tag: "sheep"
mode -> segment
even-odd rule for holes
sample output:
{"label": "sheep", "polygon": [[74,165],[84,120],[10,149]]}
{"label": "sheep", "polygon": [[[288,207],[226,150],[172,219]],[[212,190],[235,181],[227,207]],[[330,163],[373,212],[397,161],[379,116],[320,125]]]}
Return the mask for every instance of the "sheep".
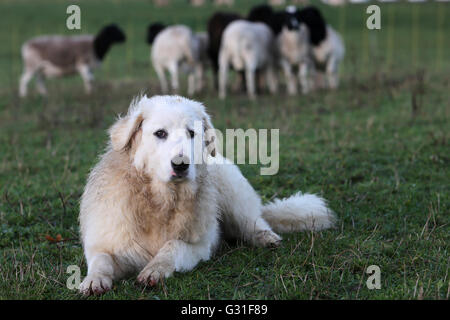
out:
{"label": "sheep", "polygon": [[328,24],[326,22],[317,8],[313,6],[308,6],[296,12],[296,16],[299,23],[304,23],[308,28],[310,34],[311,56],[313,63],[310,71],[313,75],[316,69],[324,70],[326,74],[327,84],[328,88],[332,89],[336,89],[339,83],[338,72],[339,65],[343,59],[345,54],[345,49],[343,41],[340,35]]}
{"label": "sheep", "polygon": [[22,57],[24,65],[24,70],[19,82],[19,95],[24,98],[27,94],[27,87],[30,80],[36,75],[37,90],[42,95],[47,95],[47,90],[44,83],[44,77],[59,77],[73,74],[78,72],[81,76],[83,80],[86,93],[91,93],[93,77],[92,70],[99,66],[112,45],[116,43],[123,43],[126,39],[125,35],[117,25],[112,24],[103,28],[96,36],[90,35],[65,36],[55,35],[42,36],[31,39],[24,43],[21,49]]}
{"label": "sheep", "polygon": [[[296,86],[295,79],[292,75],[292,67],[298,64],[299,72],[299,77],[303,93],[307,93],[313,88],[310,79],[314,77],[316,69],[325,69],[328,88],[336,88],[338,85],[338,67],[345,53],[343,42],[340,36],[331,26],[326,23],[319,10],[313,6],[308,6],[299,10],[294,6],[290,6],[284,11],[275,11],[268,5],[263,4],[254,7],[250,12],[247,20],[265,22],[272,30],[277,37],[277,48],[279,50],[280,64],[287,80],[288,94],[296,94]],[[295,16],[297,24],[293,19]]]}
{"label": "sheep", "polygon": [[247,20],[253,22],[260,22],[264,23],[270,27],[276,37],[280,32],[281,32],[286,21],[286,12],[282,11],[274,11],[271,6],[266,4],[258,5],[253,7],[250,11],[247,16]]}
{"label": "sheep", "polygon": [[207,59],[206,53],[208,45],[208,37],[206,33],[194,34],[189,27],[182,25],[165,26],[160,23],[154,23],[148,27],[147,42],[152,45],[151,52],[151,61],[159,79],[163,94],[168,92],[168,87],[165,75],[166,70],[170,73],[172,90],[177,93],[179,88],[178,73],[180,67],[184,69],[188,74],[188,95],[191,96],[202,89],[203,83],[203,72]]}
{"label": "sheep", "polygon": [[309,52],[308,31],[305,25],[301,25],[298,21],[292,6],[285,10],[281,11],[274,11],[270,5],[263,4],[255,6],[251,9],[247,17],[248,21],[260,22],[264,23],[270,27],[276,38],[276,46],[279,66],[283,69],[289,94],[292,95],[297,93],[296,79],[293,75],[292,69],[298,65],[299,77],[302,87],[303,92],[306,93],[309,87],[307,79],[307,73],[309,61]]}
{"label": "sheep", "polygon": [[277,48],[279,52],[279,62],[285,76],[288,94],[293,95],[297,94],[297,83],[296,79],[293,75],[293,70],[296,66],[298,69],[298,76],[303,94],[309,93],[310,87],[308,76],[308,71],[311,67],[311,63],[310,55],[311,47],[309,43],[309,31],[305,24],[299,23],[293,11],[288,9],[285,16],[286,20],[282,30],[277,37]]}
{"label": "sheep", "polygon": [[237,20],[228,25],[223,33],[221,46],[219,56],[219,98],[224,99],[226,95],[226,85],[228,69],[230,65],[237,71],[245,70],[246,85],[248,95],[251,100],[256,99],[255,86],[255,73],[258,69],[264,72],[269,85],[269,89],[271,93],[276,93],[277,89],[277,80],[274,72],[275,52],[274,47],[275,41],[273,33],[267,25],[263,23],[255,23],[244,20]]}
{"label": "sheep", "polygon": [[219,68],[219,63],[218,61],[222,38],[223,33],[226,27],[232,22],[241,18],[240,14],[225,12],[217,12],[209,18],[207,25],[207,29],[209,41],[208,50],[208,55],[211,62],[214,78],[214,82],[216,89],[218,86],[218,78],[217,76]]}

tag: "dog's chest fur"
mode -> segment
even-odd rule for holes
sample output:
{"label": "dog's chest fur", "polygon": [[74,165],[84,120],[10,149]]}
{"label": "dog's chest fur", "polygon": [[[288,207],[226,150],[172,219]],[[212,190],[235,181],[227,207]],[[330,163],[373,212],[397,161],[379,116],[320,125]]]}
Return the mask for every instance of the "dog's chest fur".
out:
{"label": "dog's chest fur", "polygon": [[133,231],[136,244],[147,253],[154,256],[163,245],[169,240],[179,239],[188,242],[194,242],[198,240],[199,236],[196,224],[198,220],[196,206],[197,195],[201,190],[201,186],[195,188],[191,185],[187,183],[177,184],[162,184],[148,179],[144,179],[129,175],[126,180],[130,185],[128,200],[129,213],[134,221],[131,225],[134,226]]}

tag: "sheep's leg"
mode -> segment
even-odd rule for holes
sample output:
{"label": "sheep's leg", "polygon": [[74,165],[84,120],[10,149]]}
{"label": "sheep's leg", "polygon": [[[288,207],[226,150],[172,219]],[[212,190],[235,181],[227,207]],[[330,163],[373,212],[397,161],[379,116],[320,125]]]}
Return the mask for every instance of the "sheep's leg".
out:
{"label": "sheep's leg", "polygon": [[327,64],[326,71],[326,75],[328,88],[332,89],[336,89],[338,86],[338,65],[336,59],[332,58],[330,58]]}
{"label": "sheep's leg", "polygon": [[178,93],[179,86],[178,77],[178,65],[177,63],[173,63],[169,65],[169,71],[171,78],[171,83],[172,89],[174,93]]}
{"label": "sheep's leg", "polygon": [[164,70],[160,65],[156,64],[156,66],[154,63],[154,67],[160,82],[161,88],[162,93],[165,94],[168,92],[168,86],[164,71]]}
{"label": "sheep's leg", "polygon": [[310,64],[307,62],[302,62],[299,67],[298,74],[299,79],[301,86],[302,94],[306,94],[311,91],[312,87],[310,83],[310,77],[314,78],[314,69],[310,68]]}
{"label": "sheep's leg", "polygon": [[195,69],[196,86],[196,90],[197,92],[201,92],[203,90],[204,84],[204,71],[203,66],[202,64],[198,64]]}
{"label": "sheep's leg", "polygon": [[269,88],[270,93],[272,94],[276,94],[278,90],[278,83],[276,75],[274,70],[272,66],[269,66],[266,71],[266,77]]}
{"label": "sheep's leg", "polygon": [[87,94],[90,94],[92,91],[92,83],[94,78],[89,66],[83,64],[77,68],[83,81],[85,90]]}
{"label": "sheep's leg", "polygon": [[196,88],[196,78],[195,71],[191,71],[188,76],[188,95],[191,96],[195,94]]}
{"label": "sheep's leg", "polygon": [[27,94],[27,89],[29,81],[31,80],[35,72],[35,70],[27,69],[25,69],[20,79],[19,92],[19,96],[21,97],[25,97]]}
{"label": "sheep's leg", "polygon": [[44,76],[41,72],[38,72],[36,75],[36,84],[38,92],[42,95],[45,96],[47,95],[47,90],[45,85]]}
{"label": "sheep's leg", "polygon": [[224,53],[223,55],[222,51],[219,57],[219,98],[223,100],[226,96],[226,92],[228,67],[228,58]]}
{"label": "sheep's leg", "polygon": [[255,87],[255,71],[254,69],[250,67],[246,67],[245,75],[246,79],[247,89],[248,97],[252,100],[254,100],[256,98]]}
{"label": "sheep's leg", "polygon": [[289,63],[289,62],[284,59],[281,61],[281,65],[284,72],[286,81],[287,89],[289,95],[296,95],[297,93],[297,87],[296,78],[293,76],[292,67]]}

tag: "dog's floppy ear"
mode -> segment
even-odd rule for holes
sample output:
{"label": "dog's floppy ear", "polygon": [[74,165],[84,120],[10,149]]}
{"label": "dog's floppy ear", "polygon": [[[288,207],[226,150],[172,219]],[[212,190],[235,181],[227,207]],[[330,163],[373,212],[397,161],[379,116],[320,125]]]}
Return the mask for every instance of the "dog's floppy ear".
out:
{"label": "dog's floppy ear", "polygon": [[202,120],[203,124],[203,128],[205,133],[205,146],[206,144],[208,154],[211,154],[211,156],[215,157],[216,153],[216,141],[217,137],[209,115],[205,112],[203,112]]}
{"label": "dog's floppy ear", "polygon": [[127,116],[118,120],[109,130],[110,137],[112,146],[115,151],[120,151],[129,148],[132,140],[135,134],[140,130],[143,120],[143,116],[140,114],[132,116]]}

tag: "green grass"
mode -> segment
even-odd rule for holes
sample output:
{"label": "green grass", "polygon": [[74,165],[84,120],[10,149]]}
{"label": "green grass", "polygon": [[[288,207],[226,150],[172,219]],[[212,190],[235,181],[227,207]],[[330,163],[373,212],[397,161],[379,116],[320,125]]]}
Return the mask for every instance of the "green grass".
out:
{"label": "green grass", "polygon": [[[342,87],[336,92],[319,91],[307,96],[287,97],[283,94],[274,97],[263,95],[254,104],[241,94],[233,94],[225,101],[220,101],[211,89],[196,98],[206,104],[217,128],[280,128],[280,170],[276,176],[259,176],[259,166],[241,165],[241,170],[264,199],[287,196],[299,190],[323,194],[339,218],[336,229],[317,233],[285,234],[282,247],[273,250],[253,248],[244,243],[224,244],[210,261],[201,263],[193,272],[176,274],[159,287],[145,290],[135,284],[134,278],[116,282],[114,289],[101,299],[449,299],[449,188],[450,44],[447,35],[450,25],[448,4],[430,2],[426,4],[382,4],[382,30],[370,31],[365,28],[366,6],[354,5],[338,8],[320,6],[331,23],[344,36],[347,52],[342,72]],[[0,38],[0,233],[0,299],[79,299],[78,293],[66,289],[66,266],[79,265],[84,276],[86,268],[78,233],[79,199],[90,168],[95,164],[107,141],[106,129],[111,125],[116,114],[125,112],[132,97],[144,89],[150,94],[158,93],[158,84],[149,62],[149,49],[144,42],[145,28],[149,22],[157,20],[187,24],[197,30],[204,29],[207,17],[216,9],[211,4],[195,10],[183,1],[176,1],[173,7],[156,9],[147,1],[79,1],[82,11],[82,32],[94,32],[107,22],[116,21],[126,29],[129,40],[125,45],[114,47],[101,69],[96,72],[98,90],[91,96],[84,95],[80,78],[48,81],[50,97],[45,100],[34,93],[24,101],[17,98],[17,82],[21,72],[20,45],[24,40],[42,33],[72,33],[65,29],[65,8],[71,2],[40,0],[1,1]],[[381,290],[367,290],[365,269],[372,264],[381,266]],[[256,1],[237,1],[236,7],[228,9],[245,13]],[[59,234],[67,241],[56,243],[46,240],[46,234],[55,237]]]}

